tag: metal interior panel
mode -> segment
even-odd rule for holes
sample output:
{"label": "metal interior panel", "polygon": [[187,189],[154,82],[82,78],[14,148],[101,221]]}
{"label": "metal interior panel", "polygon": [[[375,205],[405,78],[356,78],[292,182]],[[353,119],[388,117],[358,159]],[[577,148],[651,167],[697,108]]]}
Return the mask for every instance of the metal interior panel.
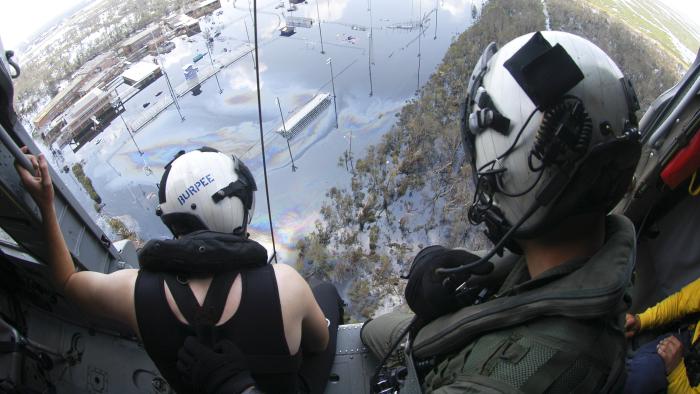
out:
{"label": "metal interior panel", "polygon": [[351,324],[339,326],[335,360],[326,390],[327,394],[366,393],[370,392],[369,380],[374,373],[378,361],[362,343],[360,337],[360,331],[363,324]]}

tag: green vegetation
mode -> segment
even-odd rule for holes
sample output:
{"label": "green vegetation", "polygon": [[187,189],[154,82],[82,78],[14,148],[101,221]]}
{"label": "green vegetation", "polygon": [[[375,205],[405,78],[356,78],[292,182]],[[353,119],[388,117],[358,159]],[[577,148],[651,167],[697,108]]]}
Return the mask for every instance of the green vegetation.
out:
{"label": "green vegetation", "polygon": [[683,45],[694,52],[700,45],[700,41],[695,33],[689,30],[688,26],[682,23],[678,16],[672,13],[668,8],[656,1],[646,0],[623,1],[617,0],[585,0],[599,10],[600,10],[623,22],[634,30],[655,41],[667,52],[686,66],[690,65],[684,59],[683,55],[674,42],[674,37]]}
{"label": "green vegetation", "polygon": [[138,248],[143,242],[134,231],[130,230],[123,221],[116,217],[111,217],[106,219],[107,223],[114,232],[119,239],[128,239],[135,243],[135,246]]}
{"label": "green vegetation", "polygon": [[685,68],[675,57],[671,57],[653,41],[638,31],[630,29],[627,24],[602,13],[591,13],[587,7],[587,3],[581,0],[548,0],[553,29],[566,31],[586,37],[597,45],[612,57],[618,64],[626,75],[631,78],[640,100],[641,107],[644,111],[656,97],[680,79],[681,73]]}
{"label": "green vegetation", "polygon": [[[448,50],[441,64],[422,89],[418,97],[409,101],[397,116],[397,122],[378,144],[369,147],[364,157],[357,159],[349,190],[332,187],[326,194],[327,201],[321,209],[321,219],[312,233],[298,241],[299,258],[296,265],[304,275],[348,285],[349,315],[358,320],[372,316],[389,295],[402,296],[404,283],[398,279],[401,272],[405,272],[413,257],[420,248],[437,243],[450,247],[464,246],[476,250],[489,247],[479,228],[468,224],[467,208],[472,199],[471,167],[463,152],[458,124],[459,109],[469,74],[484,47],[492,40],[501,45],[520,35],[543,28],[545,23],[541,2],[537,0],[493,0],[484,7],[479,20],[456,40]],[[611,55],[634,82],[644,108],[678,78],[680,66],[667,60],[662,52],[619,22],[612,21],[605,15],[591,13],[588,7],[578,1],[548,0],[552,29],[575,32],[590,39]],[[339,165],[345,165],[345,158],[340,158]]]}
{"label": "green vegetation", "polygon": [[85,189],[89,195],[92,200],[97,204],[101,204],[102,200],[101,198],[94,188],[91,180],[84,172],[83,167],[81,163],[75,163],[72,167],[73,174],[79,182]]}

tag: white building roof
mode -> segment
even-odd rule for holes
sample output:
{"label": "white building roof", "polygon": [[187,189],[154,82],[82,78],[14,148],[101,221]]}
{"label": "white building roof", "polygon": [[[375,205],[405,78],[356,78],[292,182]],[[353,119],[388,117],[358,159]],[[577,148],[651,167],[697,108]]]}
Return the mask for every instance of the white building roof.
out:
{"label": "white building roof", "polygon": [[[148,27],[144,30],[129,37],[123,41],[120,45],[123,47],[132,45],[136,43],[150,35],[159,31],[160,27],[159,25],[155,25]],[[159,35],[161,34],[156,34]]]}
{"label": "white building roof", "polygon": [[182,27],[186,27],[200,23],[197,19],[191,17],[185,14],[179,14],[168,19],[168,23],[173,29],[177,29]]}
{"label": "white building roof", "polygon": [[134,64],[121,75],[125,78],[137,82],[137,83],[145,79],[151,75],[159,69],[159,65],[152,62],[145,61],[141,61]]}
{"label": "white building roof", "polygon": [[107,96],[107,92],[104,91],[98,88],[94,88],[88,92],[88,93],[75,103],[71,107],[65,111],[64,115],[67,122],[69,123],[78,118],[82,116],[87,112],[94,109],[91,107]]}
{"label": "white building roof", "polygon": [[201,8],[209,5],[213,3],[219,3],[220,6],[220,0],[204,0],[195,5],[196,8]]}

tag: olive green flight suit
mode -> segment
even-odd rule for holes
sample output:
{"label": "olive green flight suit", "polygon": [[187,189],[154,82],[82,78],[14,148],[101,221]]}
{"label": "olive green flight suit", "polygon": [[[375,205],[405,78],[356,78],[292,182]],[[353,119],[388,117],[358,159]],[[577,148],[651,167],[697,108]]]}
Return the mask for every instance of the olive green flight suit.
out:
{"label": "olive green flight suit", "polygon": [[[632,224],[625,218],[611,215],[607,222],[607,240],[602,249],[589,259],[577,259],[551,269],[534,279],[530,279],[524,259],[517,263],[494,298],[482,304],[466,307],[452,314],[438,318],[421,329],[413,340],[413,360],[435,359],[436,364],[422,379],[422,390],[428,393],[588,393],[615,392],[621,390],[625,378],[624,367],[625,348],[624,329],[624,315],[629,299],[626,293],[634,260],[635,232]],[[368,322],[362,332],[363,342],[381,359],[397,336],[413,317],[405,313],[390,313]]]}

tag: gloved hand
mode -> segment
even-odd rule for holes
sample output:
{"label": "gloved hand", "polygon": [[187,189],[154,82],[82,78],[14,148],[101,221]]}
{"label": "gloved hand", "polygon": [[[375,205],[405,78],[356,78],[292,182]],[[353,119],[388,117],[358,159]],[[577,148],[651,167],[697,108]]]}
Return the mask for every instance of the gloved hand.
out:
{"label": "gloved hand", "polygon": [[208,394],[238,394],[251,387],[255,386],[255,382],[252,377],[248,368],[245,356],[233,342],[226,340],[218,342],[212,349],[201,343],[195,336],[187,337],[183,346],[178,353],[177,369],[183,376],[183,380],[192,384],[196,391]]}
{"label": "gloved hand", "polygon": [[[455,311],[463,306],[457,298],[453,287],[443,285],[444,277],[435,273],[437,268],[452,268],[467,263],[479,260],[479,256],[461,249],[448,249],[438,245],[434,245],[422,249],[415,257],[408,276],[408,282],[405,289],[405,298],[410,308],[418,317],[423,325],[438,317]],[[490,265],[485,267],[478,267],[485,274],[494,267]],[[483,274],[479,271],[474,273]]]}

